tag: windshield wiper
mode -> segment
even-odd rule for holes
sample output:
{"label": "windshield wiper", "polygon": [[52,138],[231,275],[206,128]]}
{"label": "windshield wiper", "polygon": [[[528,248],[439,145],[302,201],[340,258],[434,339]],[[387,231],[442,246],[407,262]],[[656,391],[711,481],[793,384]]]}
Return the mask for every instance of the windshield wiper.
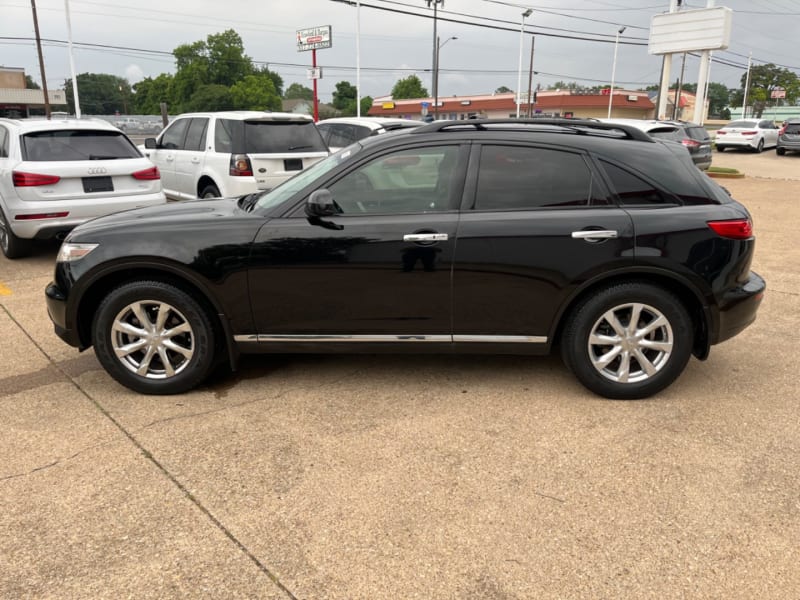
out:
{"label": "windshield wiper", "polygon": [[239,201],[239,206],[243,211],[247,212],[251,212],[255,205],[260,195],[259,193],[252,193],[241,197]]}
{"label": "windshield wiper", "polygon": [[301,149],[307,149],[315,147],[311,145],[299,145],[297,146],[291,146],[287,149],[291,150],[289,151]]}

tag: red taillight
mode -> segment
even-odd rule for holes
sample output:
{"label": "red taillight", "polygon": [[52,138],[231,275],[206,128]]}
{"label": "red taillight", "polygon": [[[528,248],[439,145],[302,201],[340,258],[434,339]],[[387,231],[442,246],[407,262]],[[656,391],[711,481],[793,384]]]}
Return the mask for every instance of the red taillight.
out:
{"label": "red taillight", "polygon": [[41,219],[62,218],[68,216],[69,212],[54,212],[50,213],[44,213],[30,214],[16,215],[14,220],[37,220]]}
{"label": "red taillight", "polygon": [[733,219],[735,220],[713,221],[707,222],[708,226],[716,233],[722,237],[730,239],[741,240],[748,239],[753,236],[753,226],[750,219]]}
{"label": "red taillight", "polygon": [[756,131],[745,131],[741,132],[741,135],[756,135],[759,133]]}
{"label": "red taillight", "polygon": [[783,125],[779,130],[779,135],[783,135],[785,132],[787,128],[787,125]]}
{"label": "red taillight", "polygon": [[246,155],[231,155],[230,164],[230,169],[229,174],[232,176],[252,176],[253,174],[251,163],[249,157]]}
{"label": "red taillight", "polygon": [[690,148],[699,148],[701,145],[701,143],[695,140],[687,138],[684,138],[681,142],[685,147]]}
{"label": "red taillight", "polygon": [[58,183],[60,180],[60,176],[50,175],[29,173],[18,171],[13,171],[12,175],[13,185],[16,187],[25,187],[49,185]]}
{"label": "red taillight", "polygon": [[717,131],[717,135],[724,135],[728,132],[723,131],[719,130],[721,131]]}
{"label": "red taillight", "polygon": [[157,167],[153,166],[154,167],[132,173],[132,178],[139,180],[156,180],[160,179],[160,173]]}

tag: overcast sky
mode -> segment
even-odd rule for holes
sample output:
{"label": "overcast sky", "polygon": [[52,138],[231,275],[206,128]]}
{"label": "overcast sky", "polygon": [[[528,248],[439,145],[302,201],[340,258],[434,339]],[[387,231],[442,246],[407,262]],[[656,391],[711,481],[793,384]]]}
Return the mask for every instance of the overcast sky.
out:
{"label": "overcast sky", "polygon": [[[616,30],[626,25],[618,50],[616,86],[634,89],[659,82],[661,58],[647,53],[650,18],[669,9],[669,0],[546,0],[527,2],[488,0],[445,0],[439,11],[438,30],[441,41],[456,36],[441,47],[439,96],[491,93],[500,86],[517,87],[521,14],[526,6],[535,11],[526,21],[523,88],[527,86],[531,33],[535,33],[534,82],[546,87],[557,81],[574,81],[587,86],[607,84],[611,78]],[[73,43],[99,45],[94,50],[78,45],[73,52],[77,72],[109,73],[126,78],[131,82],[175,70],[170,53],[178,45],[205,39],[207,35],[233,28],[241,35],[247,55],[282,75],[286,87],[295,82],[310,86],[305,73],[311,62],[311,52],[296,52],[296,30],[319,25],[332,25],[333,48],[316,52],[324,74],[319,83],[320,100],[329,101],[338,81],[356,82],[356,7],[334,0],[263,0],[252,2],[226,2],[218,0],[136,0],[69,0]],[[433,39],[433,10],[427,8],[427,0],[363,0],[360,11],[361,81],[362,95],[387,96],[397,80],[416,72],[430,92]],[[800,29],[800,0],[717,0],[716,5],[734,9],[731,47],[714,55],[729,64],[713,63],[710,80],[737,88],[751,51],[755,65],[772,62],[800,74],[797,34]],[[0,65],[22,68],[38,82],[40,78],[30,0],[0,0]],[[44,55],[48,86],[61,87],[70,74],[66,23],[65,0],[37,0],[40,34],[44,40]],[[687,57],[684,81],[693,82],[697,80],[698,59]],[[706,0],[684,0],[685,9],[706,7]],[[673,61],[672,82],[678,78],[681,60]],[[483,26],[452,22],[465,21]]]}

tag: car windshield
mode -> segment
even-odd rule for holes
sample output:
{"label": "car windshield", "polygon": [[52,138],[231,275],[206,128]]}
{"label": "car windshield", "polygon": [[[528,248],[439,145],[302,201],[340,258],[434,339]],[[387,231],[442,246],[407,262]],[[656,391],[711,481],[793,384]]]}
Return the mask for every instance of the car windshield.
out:
{"label": "car windshield", "polygon": [[254,205],[256,209],[270,209],[280,204],[317,179],[335,168],[359,152],[362,148],[361,144],[355,143],[316,163],[308,169],[304,170],[273,189],[262,193]]}
{"label": "car windshield", "polygon": [[112,131],[76,129],[78,130],[57,130],[34,132],[24,135],[22,141],[24,159],[30,161],[66,161],[107,160],[137,158],[141,156],[135,146],[120,132]]}
{"label": "car windshield", "polygon": [[750,128],[757,127],[757,121],[733,121],[724,127],[727,128]]}

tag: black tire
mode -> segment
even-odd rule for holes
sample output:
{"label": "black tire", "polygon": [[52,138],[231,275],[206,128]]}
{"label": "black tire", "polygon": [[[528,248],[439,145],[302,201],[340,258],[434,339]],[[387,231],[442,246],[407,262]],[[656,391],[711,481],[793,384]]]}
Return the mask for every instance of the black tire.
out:
{"label": "black tire", "polygon": [[[666,289],[644,282],[627,282],[613,285],[589,295],[577,305],[568,318],[561,340],[562,360],[583,385],[598,395],[614,399],[636,399],[650,396],[669,386],[683,371],[690,357],[693,344],[693,330],[691,318],[680,299]],[[640,331],[649,325],[654,328],[646,334],[632,335],[629,329],[634,307],[639,307],[638,327]],[[616,327],[626,332],[624,340],[606,317],[612,313]],[[610,343],[589,343],[593,332]],[[624,382],[626,362],[630,381]],[[621,340],[620,344],[612,343],[615,337]]]}
{"label": "black tire", "polygon": [[759,153],[763,152],[764,146],[764,142],[763,138],[761,139],[760,139],[755,150],[758,154]]}
{"label": "black tire", "polygon": [[210,184],[204,187],[199,196],[200,199],[219,198],[221,194],[218,189],[214,184]]}
{"label": "black tire", "polygon": [[724,152],[726,146],[716,145],[716,150],[719,152]]}
{"label": "black tire", "polygon": [[[96,356],[105,369],[116,381],[137,392],[148,394],[178,394],[196,387],[207,377],[214,363],[215,347],[214,329],[207,313],[190,295],[172,285],[155,281],[132,281],[114,289],[100,303],[93,322],[92,335]],[[126,346],[134,346],[126,355],[117,357],[116,350]],[[115,321],[127,329],[114,328]],[[162,310],[165,321],[161,322],[158,317]],[[142,323],[142,316],[148,320],[147,324]],[[144,335],[136,334],[138,328]],[[172,330],[172,335],[162,335]]]}
{"label": "black tire", "polygon": [[20,238],[13,233],[3,211],[0,209],[0,248],[7,259],[15,259],[24,257],[30,254],[32,247],[32,241],[24,238]]}
{"label": "black tire", "polygon": [[776,150],[777,155],[782,156],[784,156],[786,153],[786,149],[781,147],[777,147]]}

